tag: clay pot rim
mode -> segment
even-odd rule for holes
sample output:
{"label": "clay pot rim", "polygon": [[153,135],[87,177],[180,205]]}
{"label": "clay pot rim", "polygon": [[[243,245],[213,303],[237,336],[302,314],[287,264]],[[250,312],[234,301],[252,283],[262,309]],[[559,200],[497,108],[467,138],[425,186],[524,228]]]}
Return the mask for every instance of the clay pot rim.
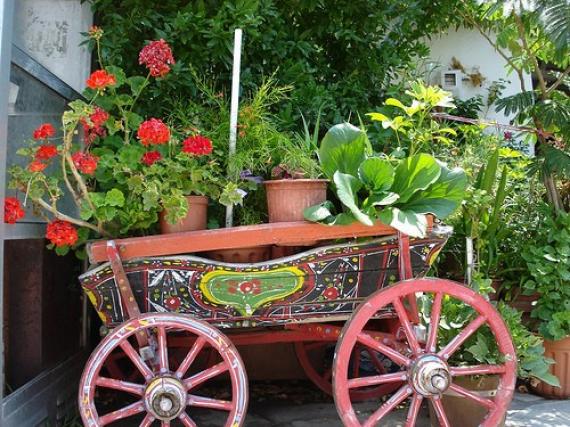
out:
{"label": "clay pot rim", "polygon": [[286,179],[264,180],[263,183],[265,185],[271,185],[273,184],[278,185],[282,183],[289,183],[293,182],[304,183],[328,183],[331,181],[328,179],[310,179],[304,178],[300,179],[288,178],[290,179]]}

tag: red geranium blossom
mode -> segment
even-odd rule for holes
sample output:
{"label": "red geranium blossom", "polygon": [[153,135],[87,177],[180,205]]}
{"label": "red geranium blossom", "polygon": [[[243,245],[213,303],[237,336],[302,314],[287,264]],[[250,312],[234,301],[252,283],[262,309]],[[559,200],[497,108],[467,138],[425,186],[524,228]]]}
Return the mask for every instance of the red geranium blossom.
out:
{"label": "red geranium blossom", "polygon": [[74,226],[70,223],[66,221],[59,220],[55,220],[47,225],[46,238],[50,240],[51,243],[58,247],[70,245],[74,245],[78,239],[78,235],[77,231]]}
{"label": "red geranium blossom", "polygon": [[90,115],[90,119],[94,126],[101,126],[109,119],[109,115],[106,111],[99,107],[95,107],[95,112]]}
{"label": "red geranium blossom", "polygon": [[150,151],[148,152],[147,152],[142,156],[141,160],[145,165],[149,166],[158,161],[161,160],[162,157],[159,151]]}
{"label": "red geranium blossom", "polygon": [[182,151],[186,153],[192,154],[198,156],[204,155],[208,155],[212,152],[213,148],[212,141],[209,139],[201,135],[196,135],[190,137],[183,141]]}
{"label": "red geranium blossom", "polygon": [[31,162],[28,167],[28,170],[32,172],[40,172],[44,170],[47,166],[47,164],[40,162],[42,161],[35,160]]}
{"label": "red geranium blossom", "polygon": [[42,139],[47,139],[47,138],[55,136],[55,128],[49,123],[44,123],[39,126],[33,133],[33,138],[37,140]]}
{"label": "red geranium blossom", "polygon": [[164,144],[168,142],[170,138],[170,131],[167,125],[160,120],[155,118],[152,118],[148,120],[141,123],[137,132],[137,136],[143,145],[147,146],[153,144],[153,145]]}
{"label": "red geranium blossom", "polygon": [[93,175],[95,172],[99,158],[89,153],[77,152],[72,155],[72,160],[76,168],[81,172],[87,175]]}
{"label": "red geranium blossom", "polygon": [[114,75],[109,73],[104,70],[97,70],[92,73],[86,82],[87,86],[92,89],[103,90],[107,87],[116,84],[116,79]]}
{"label": "red geranium blossom", "polygon": [[14,224],[18,220],[25,217],[25,213],[18,199],[14,197],[6,197],[4,205],[4,221],[9,224]]}
{"label": "red geranium blossom", "polygon": [[102,36],[103,34],[103,30],[99,27],[95,25],[94,25],[90,27],[88,31],[88,36],[93,39],[95,40],[99,40]]}
{"label": "red geranium blossom", "polygon": [[35,160],[48,160],[53,157],[57,156],[57,147],[53,145],[49,144],[43,144],[38,147],[35,154]]}
{"label": "red geranium blossom", "polygon": [[176,64],[171,49],[169,46],[162,38],[161,40],[151,42],[140,51],[139,58],[139,64],[144,64],[149,70],[150,74],[154,77],[164,77],[170,70],[170,65]]}

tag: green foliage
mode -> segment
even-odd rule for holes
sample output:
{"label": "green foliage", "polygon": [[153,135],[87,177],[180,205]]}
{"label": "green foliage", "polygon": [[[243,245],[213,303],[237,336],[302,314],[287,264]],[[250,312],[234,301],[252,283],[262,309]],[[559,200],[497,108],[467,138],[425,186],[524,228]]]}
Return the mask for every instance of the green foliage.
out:
{"label": "green foliage", "polygon": [[345,123],[333,127],[324,137],[319,152],[322,167],[326,174],[332,173],[333,187],[342,207],[342,212],[335,216],[333,204],[329,202],[305,210],[305,218],[311,221],[319,221],[331,224],[347,223],[355,219],[367,225],[373,225],[375,220],[379,219],[401,231],[413,236],[425,236],[427,225],[426,214],[433,214],[441,218],[448,216],[461,202],[466,181],[465,173],[459,169],[450,170],[429,154],[421,153],[402,159],[370,155],[368,139],[365,132],[349,124]]}
{"label": "green foliage", "polygon": [[[497,308],[509,330],[515,349],[517,357],[517,377],[523,379],[536,378],[554,386],[559,386],[559,380],[549,372],[550,365],[554,362],[544,356],[543,339],[529,331],[522,322],[522,313],[500,301]],[[500,364],[504,362],[497,347],[497,340],[486,325],[478,329],[460,348],[453,356],[452,360],[454,364],[490,364]],[[472,321],[479,315],[470,305],[448,297],[443,300],[438,337],[438,347],[442,348],[454,338]],[[424,324],[429,328],[430,315],[433,298],[427,294],[420,298],[420,310]],[[482,295],[487,295],[490,289],[490,280],[477,277],[473,284]]]}
{"label": "green foliage", "polygon": [[176,58],[176,78],[168,77],[149,90],[149,96],[142,100],[144,114],[164,116],[170,112],[172,100],[192,99],[199,95],[199,89],[191,77],[190,66],[215,84],[215,92],[227,92],[231,74],[231,49],[233,42],[233,30],[237,27],[244,29],[244,52],[242,62],[242,85],[246,93],[261,85],[263,78],[278,69],[276,77],[280,85],[295,84],[291,96],[274,109],[288,130],[300,122],[300,112],[313,115],[323,103],[327,105],[324,123],[337,123],[357,112],[367,112],[371,106],[378,105],[383,92],[398,73],[427,52],[424,38],[458,21],[457,10],[462,4],[449,0],[408,2],[403,0],[377,3],[366,0],[301,1],[295,0],[186,1],[173,0],[159,4],[150,0],[93,0],[92,5],[98,17],[98,23],[106,32],[102,53],[104,62],[120,65],[130,75],[140,73],[141,67],[137,61],[138,48],[147,40],[163,38],[172,45]]}
{"label": "green foliage", "polygon": [[562,213],[556,216],[544,205],[541,209],[543,219],[522,251],[522,256],[526,264],[528,275],[524,280],[523,285],[524,293],[528,295],[538,292],[539,296],[537,304],[531,314],[537,321],[538,331],[545,337],[552,340],[562,339],[570,335],[570,214]]}

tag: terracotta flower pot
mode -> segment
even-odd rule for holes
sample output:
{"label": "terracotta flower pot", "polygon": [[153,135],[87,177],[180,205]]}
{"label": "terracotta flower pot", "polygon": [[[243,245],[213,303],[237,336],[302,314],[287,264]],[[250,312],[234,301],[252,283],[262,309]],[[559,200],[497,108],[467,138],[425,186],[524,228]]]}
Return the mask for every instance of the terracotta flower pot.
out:
{"label": "terracotta flower pot", "polygon": [[545,397],[557,399],[566,399],[570,398],[570,337],[555,341],[544,340],[545,351],[544,356],[552,359],[556,362],[550,368],[550,372],[558,378],[560,382],[560,387],[554,387],[540,381],[534,389],[537,393]]}
{"label": "terracotta flower pot", "polygon": [[[478,427],[488,413],[486,409],[471,400],[453,393],[448,390],[442,397],[442,403],[444,408],[451,427]],[[482,377],[456,377],[452,380],[459,385],[467,389],[484,398],[492,398],[499,384],[499,377],[495,376],[486,376]],[[435,413],[430,403],[429,407],[431,427],[438,427],[439,424]],[[505,423],[505,419],[496,427],[503,427]]]}
{"label": "terracotta flower pot", "polygon": [[205,196],[186,196],[188,207],[188,215],[175,224],[171,224],[166,221],[166,210],[161,211],[159,215],[159,220],[160,230],[162,234],[174,233],[186,231],[193,231],[207,229],[207,218],[208,198]]}
{"label": "terracotta flower pot", "polygon": [[326,201],[326,192],[328,180],[320,179],[284,179],[282,180],[275,180],[265,181],[265,185],[267,198],[269,221],[271,223],[279,222],[304,221],[303,211],[306,208]]}
{"label": "terracotta flower pot", "polygon": [[212,260],[229,263],[255,263],[265,261],[271,259],[271,246],[257,246],[253,247],[248,247],[233,249],[219,250],[207,252],[207,254]]}

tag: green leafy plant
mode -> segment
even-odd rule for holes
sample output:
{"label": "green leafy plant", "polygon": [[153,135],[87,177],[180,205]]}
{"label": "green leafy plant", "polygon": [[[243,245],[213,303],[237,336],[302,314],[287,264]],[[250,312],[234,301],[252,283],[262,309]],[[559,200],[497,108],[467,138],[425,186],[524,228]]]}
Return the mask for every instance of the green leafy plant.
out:
{"label": "green leafy plant", "polygon": [[542,219],[532,237],[523,248],[522,253],[528,272],[523,282],[523,293],[529,295],[538,292],[539,296],[536,305],[531,314],[536,321],[536,328],[546,339],[557,340],[570,336],[570,214],[564,213],[554,216],[549,208],[541,206]]}
{"label": "green leafy plant", "polygon": [[[499,302],[497,308],[510,332],[517,356],[517,376],[522,379],[534,381],[540,380],[554,386],[559,386],[559,380],[549,372],[550,365],[555,362],[544,356],[544,350],[543,339],[530,331],[522,321],[522,313],[502,302]],[[481,327],[469,338],[453,356],[453,361],[458,364],[500,364],[504,362],[498,350],[496,339],[491,332],[488,327]],[[477,312],[470,306],[452,298],[447,298],[443,301],[438,336],[438,344],[440,349],[458,335],[466,326],[478,316]],[[420,310],[424,324],[429,328],[430,314],[433,297],[425,295],[420,300]],[[472,284],[482,295],[487,295],[490,290],[490,280],[477,277]]]}
{"label": "green leafy plant", "polygon": [[[197,130],[177,129],[156,118],[145,119],[136,112],[135,108],[145,89],[153,82],[166,80],[175,62],[170,48],[164,40],[149,42],[140,52],[140,62],[149,69],[147,75],[127,77],[121,68],[110,65],[94,71],[86,82],[85,100],[72,101],[62,118],[63,137],[56,138],[56,129],[50,124],[43,124],[37,129],[28,147],[20,150],[18,154],[28,158],[30,162],[27,167],[17,166],[10,167],[10,187],[25,194],[24,202],[33,204],[48,219],[47,236],[58,252],[63,254],[71,248],[80,248],[87,238],[102,236],[109,237],[148,233],[157,222],[159,211],[168,207],[168,219],[174,221],[182,216],[187,209],[184,196],[190,193],[207,195],[216,199],[224,183],[218,161],[212,157],[212,142]],[[99,55],[103,31],[94,26],[87,35]],[[62,201],[66,196],[75,203],[76,212],[63,212]]]}
{"label": "green leafy plant", "polygon": [[440,218],[446,218],[460,205],[467,179],[462,169],[450,169],[427,153],[419,153],[403,159],[398,159],[372,155],[370,144],[364,131],[346,123],[332,127],[322,140],[319,152],[319,158],[325,175],[333,181],[333,188],[342,206],[342,212],[335,216],[333,203],[329,202],[309,208],[305,212],[306,219],[313,221],[320,221],[330,224],[344,224],[357,220],[367,225],[373,225],[376,220],[380,220],[412,236],[424,236],[427,228],[426,214],[433,214]]}

